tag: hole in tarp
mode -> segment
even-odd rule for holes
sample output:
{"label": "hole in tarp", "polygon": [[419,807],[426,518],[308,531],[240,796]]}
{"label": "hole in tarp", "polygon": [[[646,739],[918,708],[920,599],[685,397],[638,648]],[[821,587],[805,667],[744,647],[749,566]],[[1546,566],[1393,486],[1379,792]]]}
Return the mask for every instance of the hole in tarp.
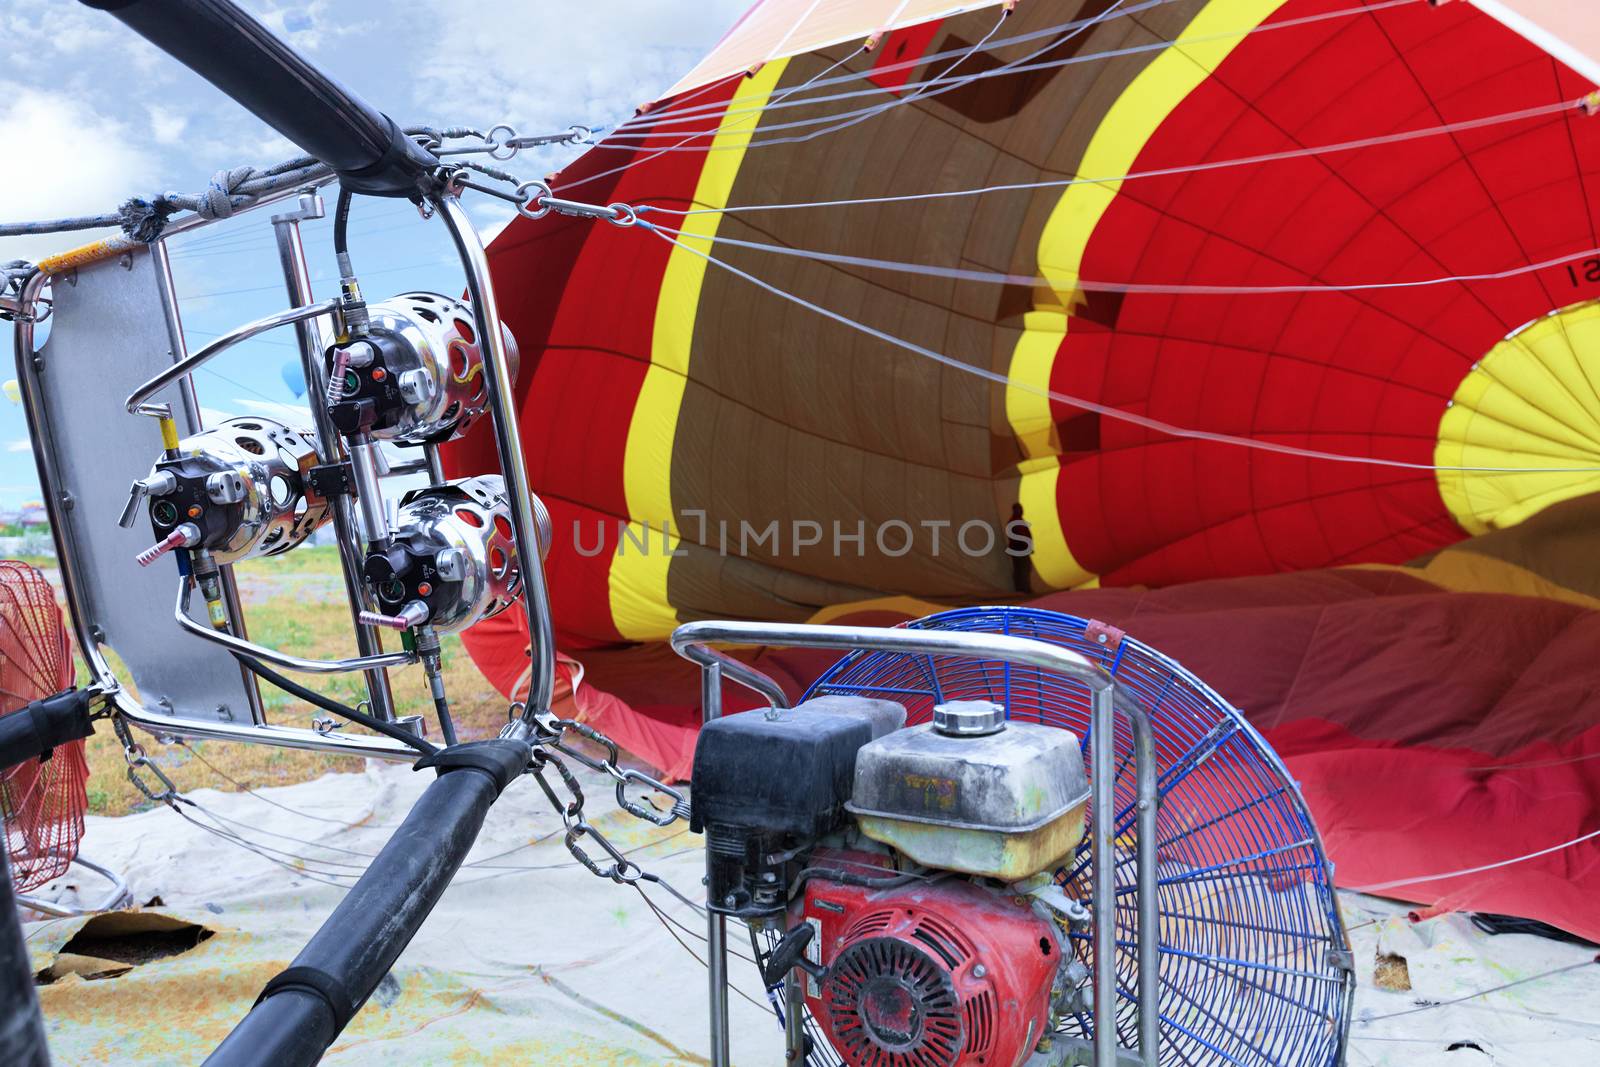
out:
{"label": "hole in tarp", "polygon": [[1412,988],[1409,975],[1409,968],[1404,957],[1393,954],[1384,954],[1380,952],[1376,959],[1373,983],[1377,988],[1401,992],[1408,991]]}
{"label": "hole in tarp", "polygon": [[37,984],[49,984],[73,973],[87,980],[116,977],[138,966],[184,954],[214,935],[214,930],[169,916],[151,912],[114,912],[93,916],[62,946],[52,964],[36,975]]}
{"label": "hole in tarp", "polygon": [[1447,1047],[1446,1051],[1455,1051],[1464,1049],[1482,1052],[1486,1051],[1480,1045],[1472,1041],[1457,1041],[1452,1043]]}

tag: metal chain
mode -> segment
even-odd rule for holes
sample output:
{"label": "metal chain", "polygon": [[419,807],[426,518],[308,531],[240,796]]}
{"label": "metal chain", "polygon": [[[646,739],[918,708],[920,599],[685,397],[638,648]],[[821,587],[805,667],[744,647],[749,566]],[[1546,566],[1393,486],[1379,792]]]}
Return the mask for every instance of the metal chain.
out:
{"label": "metal chain", "polygon": [[[122,743],[127,766],[127,775],[131,783],[150,801],[176,807],[177,802],[183,799],[176,785],[147,754],[142,745],[134,740],[122,715],[114,715],[112,719],[115,732]],[[156,777],[163,788],[159,791],[152,789],[141,776],[141,770],[148,771]]]}
{"label": "metal chain", "polygon": [[[535,748],[530,770],[566,827],[565,846],[575,859],[593,874],[620,884],[635,884],[641,881],[660,883],[660,878],[646,872],[614,846],[584,815],[585,798],[578,780],[561,756],[567,757],[614,780],[617,805],[632,816],[662,827],[689,816],[689,806],[682,793],[644,772],[618,766],[620,755],[617,744],[599,730],[575,720],[546,717],[540,719],[540,731],[533,741]],[[652,804],[635,802],[628,794],[629,786],[640,786],[671,801],[666,811]],[[574,748],[564,739],[570,731],[604,748],[605,758],[596,758]],[[587,837],[611,859],[608,864],[596,860],[581,845]],[[547,769],[554,768],[570,800],[563,800],[546,775]],[[520,716],[521,705],[511,705],[511,716]]]}

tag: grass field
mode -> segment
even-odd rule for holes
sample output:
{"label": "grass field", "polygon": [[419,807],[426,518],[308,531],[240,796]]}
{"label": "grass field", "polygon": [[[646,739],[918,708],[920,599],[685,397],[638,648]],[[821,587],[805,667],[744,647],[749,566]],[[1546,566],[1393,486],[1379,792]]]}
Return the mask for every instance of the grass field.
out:
{"label": "grass field", "polygon": [[[295,655],[320,658],[354,654],[354,643],[335,547],[301,547],[276,560],[249,560],[236,568],[251,639]],[[164,745],[136,730],[136,738],[181,790],[291,784],[332,771],[360,771],[363,761],[265,746],[211,741]],[[505,720],[506,704],[475,668],[457,636],[442,640],[442,662],[457,729],[463,739],[492,735]],[[109,726],[103,723],[87,747],[89,809],[92,814],[118,815],[148,807],[150,803],[129,781],[121,747]],[[412,666],[389,672],[400,715],[424,714],[431,739],[439,737],[422,667]],[[261,691],[269,720],[280,724],[310,727],[314,709],[264,685]],[[298,681],[352,706],[367,696],[359,676],[296,677]]]}

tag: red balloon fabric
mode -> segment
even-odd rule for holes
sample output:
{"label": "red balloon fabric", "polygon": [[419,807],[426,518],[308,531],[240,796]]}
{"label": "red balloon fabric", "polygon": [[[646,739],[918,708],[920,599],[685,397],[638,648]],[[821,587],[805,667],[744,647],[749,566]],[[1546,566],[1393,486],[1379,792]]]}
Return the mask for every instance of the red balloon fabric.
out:
{"label": "red balloon fabric", "polygon": [[[516,219],[490,250],[503,311],[524,353],[517,397],[530,477],[556,522],[548,573],[560,648],[582,659],[590,685],[568,668],[577,709],[654,767],[685,776],[699,716],[696,673],[659,643],[680,622],[707,616],[797,621],[897,621],[950,606],[1025,600],[1105,620],[1176,659],[1245,711],[1299,776],[1344,884],[1430,904],[1523,914],[1599,939],[1600,846],[1593,840],[1507,865],[1600,827],[1600,695],[1592,693],[1600,587],[1592,574],[1600,483],[1600,124],[1591,82],[1472,5],[1378,0],[1171,0],[1152,4],[1022,5],[1003,23],[991,6],[896,28],[869,50],[843,33],[748,70],[682,86],[551,180],[562,197],[643,208],[634,227],[569,218]],[[1005,534],[976,554],[882,539],[889,526],[993,527],[1019,511],[1031,525],[1031,553],[1009,559]],[[492,682],[514,693],[528,635],[513,611],[467,633],[467,647]],[[758,661],[798,695],[831,661],[816,654],[762,652]],[[445,450],[452,471],[490,469],[493,445],[482,431]],[[833,529],[801,551],[799,525]],[[783,539],[745,544],[744,524]]]}

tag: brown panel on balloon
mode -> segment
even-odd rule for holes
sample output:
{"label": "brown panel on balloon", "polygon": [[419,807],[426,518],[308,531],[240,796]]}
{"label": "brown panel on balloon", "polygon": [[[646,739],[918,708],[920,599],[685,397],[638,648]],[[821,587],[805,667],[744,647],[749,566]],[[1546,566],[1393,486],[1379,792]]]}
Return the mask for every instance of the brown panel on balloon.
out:
{"label": "brown panel on balloon", "polygon": [[[937,106],[948,108],[971,122],[986,124],[1013,118],[1046,87],[1065,68],[1052,66],[1007,77],[981,77],[944,92],[937,92],[929,97]],[[970,39],[952,32],[943,38],[935,50],[935,54],[955,54],[956,58],[930,65],[930,73],[988,74],[1007,64],[1016,63],[1017,56],[1000,56],[988,51],[978,51],[965,56],[959,54],[978,45],[982,36]],[[1065,60],[1080,53],[1093,35],[1092,29],[1075,28],[1063,30],[1060,34],[1029,43],[1023,53],[1039,52],[1038,63]],[[1081,22],[1105,14],[1119,0],[1085,0],[1070,21]],[[1002,31],[1009,35],[1010,22]],[[1033,63],[1023,62],[1015,65],[1028,66]]]}
{"label": "brown panel on balloon", "polygon": [[[747,547],[745,561],[729,561],[715,546],[673,560],[668,598],[681,612],[769,616],[772,599],[794,603],[794,618],[824,604],[880,594],[983,598],[1011,593],[1015,579],[1003,532],[1016,496],[1017,453],[1000,387],[954,368],[942,369],[713,268],[707,272],[696,318],[690,377],[675,435],[671,478],[675,509],[704,509],[713,539],[720,524],[783,527],[781,551]],[[755,133],[730,197],[730,204],[809,202],[1042,181],[1071,174],[1105,110],[1158,52],[1043,70],[1004,116],[953,111],[943,95],[896,106],[852,126],[844,114],[877,102],[874,96],[769,112],[762,125],[838,113],[840,129],[798,144],[762,144],[769,137]],[[798,211],[735,213],[722,216],[719,236],[857,256],[1034,276],[1040,235],[1063,190],[1058,186],[1014,193]],[[1054,302],[1052,292],[823,263],[723,244],[720,257],[788,292],[939,353],[1006,374],[1026,310]],[[1116,49],[1177,35],[1203,4],[1181,1],[1091,28],[1033,61]],[[1061,24],[1064,14],[1057,4],[1021,6],[996,34],[1007,39]],[[844,47],[791,60],[773,97],[800,86],[850,52]],[[994,11],[947,19],[947,37],[976,43],[994,26]],[[792,550],[794,522],[822,524],[823,544]],[[1027,61],[1050,37],[997,49],[998,62]],[[1078,311],[1110,326],[1119,302],[1096,297]],[[865,523],[865,549],[830,544],[835,521],[846,538]],[[939,75],[954,61],[949,56],[922,64],[911,81]],[[961,525],[977,521],[995,532],[993,543],[974,525],[964,546],[953,540]],[[902,556],[898,522],[908,523],[919,540]],[[861,72],[877,62],[871,55],[850,58],[842,69]],[[949,524],[935,553],[925,522]],[[1105,9],[1093,0],[1083,18]],[[1072,440],[1099,432],[1088,424]]]}

